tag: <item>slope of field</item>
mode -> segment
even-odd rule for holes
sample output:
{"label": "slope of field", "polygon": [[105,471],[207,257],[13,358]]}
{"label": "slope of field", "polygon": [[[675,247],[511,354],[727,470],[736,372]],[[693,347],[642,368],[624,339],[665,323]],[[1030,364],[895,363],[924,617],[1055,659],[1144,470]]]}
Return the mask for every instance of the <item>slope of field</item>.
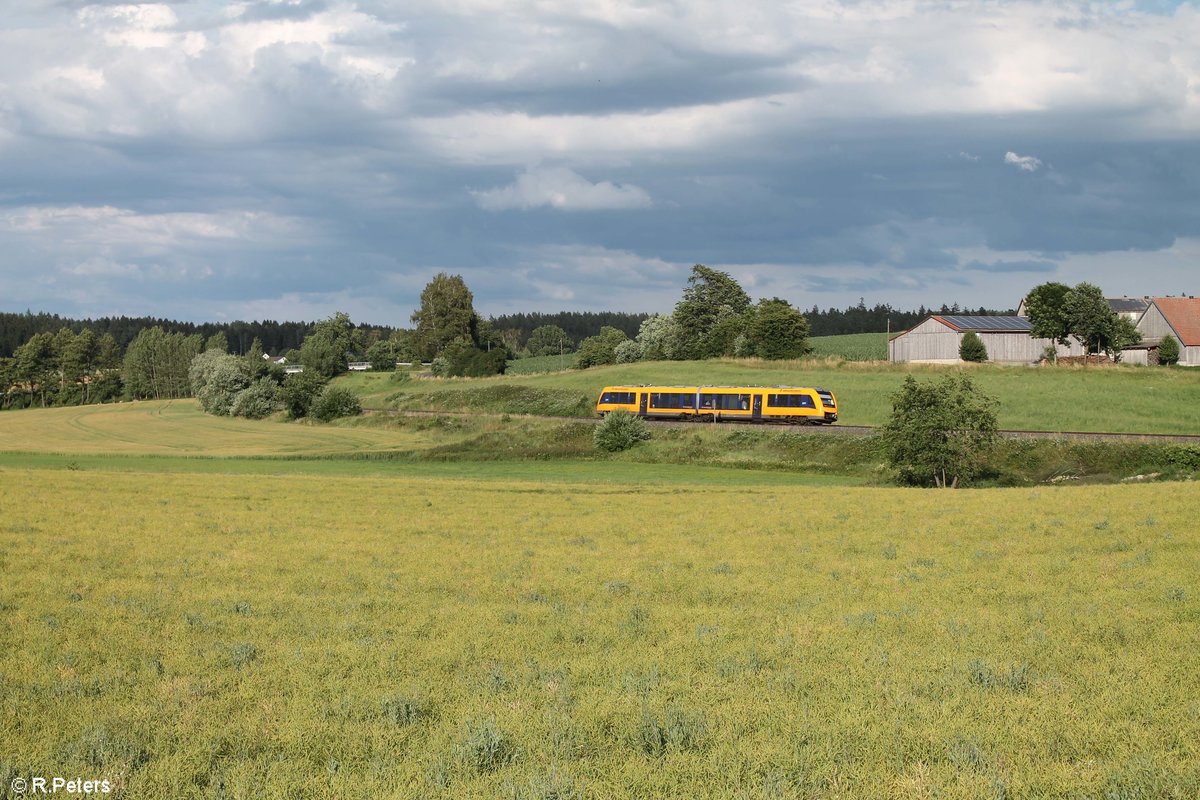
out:
{"label": "slope of field", "polygon": [[440,409],[469,408],[482,411],[590,416],[597,396],[604,385],[656,383],[670,385],[787,385],[827,387],[838,395],[843,425],[880,425],[890,414],[890,397],[909,375],[930,380],[956,370],[970,375],[985,392],[997,398],[1000,424],[1004,429],[1059,430],[1200,434],[1200,370],[1126,367],[1100,368],[1030,368],[987,365],[951,367],[830,362],[812,359],[787,362],[725,360],[706,362],[651,362],[536,375],[499,376],[495,378],[416,380],[396,384],[383,374],[360,374],[337,379],[360,394],[366,406]]}
{"label": "slope of field", "polygon": [[223,456],[275,456],[365,452],[397,449],[410,450],[428,446],[430,437],[411,430],[273,423],[207,415],[194,400],[174,400],[0,412],[0,451],[49,452],[80,454],[157,454]]}
{"label": "slope of field", "polygon": [[662,488],[375,478],[202,476],[9,470],[0,497],[0,562],[13,580],[0,581],[0,780],[59,775],[114,781],[114,797],[726,798],[731,797],[1195,797],[1200,791],[1200,599],[1196,485],[955,492],[703,486]]}

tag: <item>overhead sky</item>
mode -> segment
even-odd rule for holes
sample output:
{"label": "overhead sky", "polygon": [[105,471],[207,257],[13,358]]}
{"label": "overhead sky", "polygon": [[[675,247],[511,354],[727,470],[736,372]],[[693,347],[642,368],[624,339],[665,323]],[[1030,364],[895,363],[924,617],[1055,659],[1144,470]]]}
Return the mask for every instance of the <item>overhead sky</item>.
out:
{"label": "overhead sky", "polygon": [[71,0],[5,0],[0,22],[0,311],[43,310],[77,316],[150,314],[188,320],[317,319],[342,309],[361,322],[406,325],[422,288],[438,271],[463,275],[482,313],[572,310],[668,311],[696,262],[729,271],[757,298],[779,296],[803,308],[873,303],[1015,307],[1028,288],[1049,280],[1098,283],[1108,295],[1200,294],[1200,4],[1193,2],[923,2],[916,0],[532,0],[260,0],[130,4]]}

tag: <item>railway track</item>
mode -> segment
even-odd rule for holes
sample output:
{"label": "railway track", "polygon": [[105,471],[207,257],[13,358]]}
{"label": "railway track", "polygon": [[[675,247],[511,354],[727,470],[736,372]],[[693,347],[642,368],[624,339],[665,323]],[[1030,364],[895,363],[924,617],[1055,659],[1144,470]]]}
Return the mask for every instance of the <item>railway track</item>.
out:
{"label": "railway track", "polygon": [[[1000,430],[999,435],[1006,438],[1019,439],[1057,439],[1070,440],[1175,443],[1200,445],[1200,435],[1119,433],[1109,432]],[[724,428],[747,428],[761,430],[789,431],[817,435],[854,436],[870,436],[877,432],[877,427],[834,424],[806,426],[775,423],[759,424],[728,422],[715,423],[668,420],[651,420],[653,425],[666,427],[693,428],[697,426],[719,424]],[[383,414],[394,416],[451,416],[484,417],[517,416],[526,419],[554,422],[572,421],[577,422],[600,423],[598,418],[563,417],[469,412],[400,410],[379,408],[363,408],[364,413]]]}

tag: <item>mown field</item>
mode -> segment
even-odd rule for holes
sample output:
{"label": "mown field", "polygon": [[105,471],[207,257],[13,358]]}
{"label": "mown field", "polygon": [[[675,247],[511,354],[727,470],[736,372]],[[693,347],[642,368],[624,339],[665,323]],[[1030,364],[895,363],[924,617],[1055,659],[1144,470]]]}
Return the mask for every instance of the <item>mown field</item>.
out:
{"label": "mown field", "polygon": [[829,387],[838,396],[843,425],[881,425],[891,413],[890,398],[909,374],[921,379],[935,379],[951,371],[966,371],[984,391],[998,399],[998,416],[1002,428],[1057,431],[1200,434],[1200,370],[1131,367],[1093,368],[1036,368],[977,365],[954,367],[847,362],[836,359],[790,361],[724,360],[705,362],[651,362],[540,374],[526,374],[477,379],[394,380],[385,373],[361,373],[337,379],[361,395],[365,406],[450,410],[454,409],[573,416],[591,416],[596,398],[604,385],[657,383],[671,385],[788,385]]}
{"label": "mown field", "polygon": [[1200,537],[1193,517],[1200,495],[1195,483],[945,492],[879,489],[697,484],[586,485],[552,480],[482,481],[449,478],[159,474],[0,468],[0,778],[61,775],[112,779],[116,797],[509,797],[518,798],[1035,797],[1196,798],[1200,788]]}
{"label": "mown field", "polygon": [[429,447],[431,436],[410,428],[360,428],[298,424],[267,423],[205,414],[195,400],[147,401],[120,404],[24,410],[0,413],[0,451],[77,454],[208,456],[314,456]]}

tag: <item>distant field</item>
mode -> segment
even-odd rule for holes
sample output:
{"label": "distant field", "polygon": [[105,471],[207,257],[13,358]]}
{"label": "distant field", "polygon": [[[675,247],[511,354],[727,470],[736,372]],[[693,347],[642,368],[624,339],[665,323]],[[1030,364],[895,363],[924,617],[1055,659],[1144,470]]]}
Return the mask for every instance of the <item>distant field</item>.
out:
{"label": "distant field", "polygon": [[888,333],[865,333],[816,337],[808,339],[814,357],[841,357],[853,361],[883,361],[887,359],[887,351]]}
{"label": "distant field", "polygon": [[838,363],[827,360],[809,359],[789,362],[726,360],[707,362],[649,362],[546,374],[501,376],[482,379],[414,380],[399,384],[380,374],[358,374],[337,379],[361,394],[365,405],[433,409],[471,408],[482,411],[586,416],[592,413],[596,396],[605,385],[626,383],[794,385],[828,387],[838,395],[844,425],[880,425],[890,414],[890,397],[910,374],[922,379],[936,378],[955,370],[966,372],[988,393],[998,398],[1001,427],[1012,429],[1102,431],[1141,433],[1200,433],[1200,370],[1126,367],[1106,368],[1052,368],[981,366],[944,367],[921,365]]}
{"label": "distant field", "polygon": [[561,356],[557,355],[524,358],[512,360],[507,364],[506,373],[511,375],[553,372],[573,368],[577,357],[575,353],[568,353]]}
{"label": "distant field", "polygon": [[6,469],[0,500],[0,562],[15,580],[0,581],[0,778],[64,775],[113,780],[115,797],[765,798],[770,797],[1196,797],[1200,790],[1200,537],[1194,519],[1197,484],[961,492],[767,487],[584,485],[547,480],[495,482],[419,478],[189,475]]}

